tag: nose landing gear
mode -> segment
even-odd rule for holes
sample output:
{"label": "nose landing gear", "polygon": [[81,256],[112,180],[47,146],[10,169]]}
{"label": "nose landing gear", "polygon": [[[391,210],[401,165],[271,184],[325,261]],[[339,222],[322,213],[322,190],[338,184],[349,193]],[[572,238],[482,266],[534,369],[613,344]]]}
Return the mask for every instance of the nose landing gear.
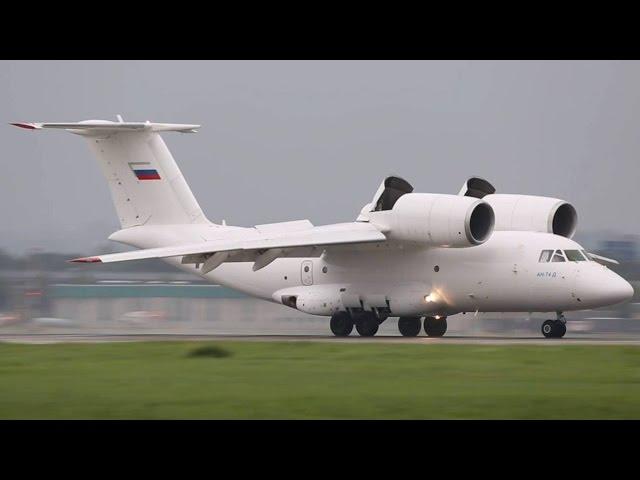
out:
{"label": "nose landing gear", "polygon": [[546,320],[542,325],[541,330],[544,337],[549,338],[562,338],[566,333],[566,321],[563,314],[559,311],[556,320]]}

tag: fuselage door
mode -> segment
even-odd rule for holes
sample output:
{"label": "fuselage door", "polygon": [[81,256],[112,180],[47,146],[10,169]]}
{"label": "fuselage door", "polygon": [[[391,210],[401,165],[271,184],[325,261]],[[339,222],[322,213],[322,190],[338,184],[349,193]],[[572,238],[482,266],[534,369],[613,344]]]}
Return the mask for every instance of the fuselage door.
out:
{"label": "fuselage door", "polygon": [[301,279],[303,285],[308,286],[313,284],[313,262],[310,260],[306,260],[301,263]]}

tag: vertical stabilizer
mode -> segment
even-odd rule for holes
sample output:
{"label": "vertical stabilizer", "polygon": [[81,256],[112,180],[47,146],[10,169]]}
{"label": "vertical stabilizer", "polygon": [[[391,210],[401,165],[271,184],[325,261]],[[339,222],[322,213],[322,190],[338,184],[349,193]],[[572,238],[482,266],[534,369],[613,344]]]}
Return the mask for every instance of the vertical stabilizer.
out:
{"label": "vertical stabilizer", "polygon": [[97,120],[74,123],[22,123],[13,125],[30,129],[54,128],[63,129],[84,137],[98,160],[102,171],[107,181],[122,228],[145,225],[209,223],[183,176],[159,132],[164,131],[195,132],[199,125],[161,124],[146,122],[123,122],[120,116],[117,123]]}

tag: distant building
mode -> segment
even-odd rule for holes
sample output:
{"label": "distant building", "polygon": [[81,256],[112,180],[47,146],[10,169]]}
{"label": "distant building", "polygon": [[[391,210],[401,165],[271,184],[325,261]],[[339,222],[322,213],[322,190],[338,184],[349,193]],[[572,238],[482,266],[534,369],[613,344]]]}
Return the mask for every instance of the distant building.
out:
{"label": "distant building", "polygon": [[600,247],[598,250],[607,256],[609,256],[621,262],[629,263],[638,260],[638,241],[637,237],[630,235],[626,235],[620,238],[604,240],[600,242]]}

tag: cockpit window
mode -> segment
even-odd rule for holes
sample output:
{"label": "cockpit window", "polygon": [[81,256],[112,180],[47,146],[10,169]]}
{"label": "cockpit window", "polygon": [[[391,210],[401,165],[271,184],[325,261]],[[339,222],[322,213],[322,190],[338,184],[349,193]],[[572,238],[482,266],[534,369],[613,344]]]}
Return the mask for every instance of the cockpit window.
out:
{"label": "cockpit window", "polygon": [[591,261],[591,257],[589,255],[585,250],[581,250],[581,252],[587,261]]}
{"label": "cockpit window", "polygon": [[586,259],[583,255],[579,250],[565,250],[564,252],[566,256],[569,261],[586,261]]}
{"label": "cockpit window", "polygon": [[550,261],[553,253],[553,250],[543,250],[540,255],[539,259],[539,263],[546,263]]}
{"label": "cockpit window", "polygon": [[565,262],[566,260],[561,250],[556,250],[552,258],[552,262]]}

